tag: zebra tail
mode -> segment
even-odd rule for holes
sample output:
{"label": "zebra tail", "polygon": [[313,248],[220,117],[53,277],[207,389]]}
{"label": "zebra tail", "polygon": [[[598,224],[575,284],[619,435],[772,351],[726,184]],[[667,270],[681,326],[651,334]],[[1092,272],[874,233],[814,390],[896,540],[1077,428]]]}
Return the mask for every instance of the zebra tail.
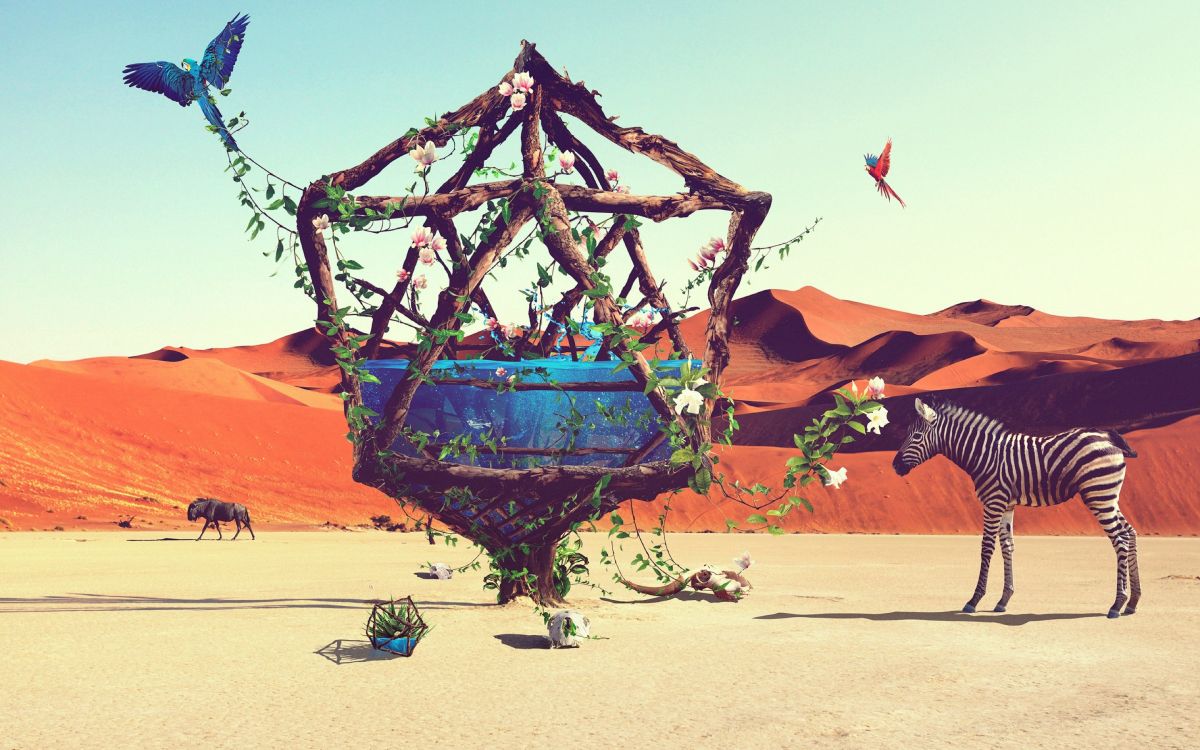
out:
{"label": "zebra tail", "polygon": [[1121,450],[1124,455],[1131,458],[1139,456],[1137,453],[1117,431],[1108,431],[1107,434],[1114,445]]}

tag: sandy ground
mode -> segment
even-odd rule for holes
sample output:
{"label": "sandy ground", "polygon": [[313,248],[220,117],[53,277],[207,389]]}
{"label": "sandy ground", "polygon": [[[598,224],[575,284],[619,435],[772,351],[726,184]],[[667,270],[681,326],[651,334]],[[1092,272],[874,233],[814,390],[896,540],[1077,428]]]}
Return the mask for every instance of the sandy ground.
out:
{"label": "sandy ground", "polygon": [[[458,564],[471,558],[467,549],[430,548],[420,536],[381,533],[263,533],[253,542],[163,541],[158,533],[0,534],[0,707],[0,748],[191,747],[680,747],[695,748],[864,747],[1195,747],[1200,745],[1200,539],[1147,538],[1142,541],[1143,603],[1138,615],[1110,622],[1101,615],[1111,601],[1112,550],[1104,538],[1017,538],[1017,592],[1007,614],[957,614],[973,583],[979,543],[971,537],[672,535],[671,546],[681,562],[721,564],[748,548],[757,561],[748,573],[757,590],[740,604],[716,603],[700,596],[636,602],[587,590],[572,599],[602,637],[575,651],[546,649],[539,618],[525,605],[496,607],[474,572],[443,583],[414,575],[430,558]],[[412,658],[379,658],[364,645],[365,599],[412,594],[435,629]]]}

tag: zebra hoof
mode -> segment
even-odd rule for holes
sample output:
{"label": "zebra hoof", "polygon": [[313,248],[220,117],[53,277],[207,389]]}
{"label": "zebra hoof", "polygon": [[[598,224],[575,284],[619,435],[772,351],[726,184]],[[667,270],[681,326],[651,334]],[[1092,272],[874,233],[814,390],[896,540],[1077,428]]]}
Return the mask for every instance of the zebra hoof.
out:
{"label": "zebra hoof", "polygon": [[1136,609],[1131,607],[1127,607],[1122,614],[1126,616],[1132,615],[1136,613]]}
{"label": "zebra hoof", "polygon": [[994,609],[993,611],[999,613],[1006,612],[1006,607],[1003,605],[997,605]]}
{"label": "zebra hoof", "polygon": [[1118,618],[1120,614],[1120,609],[1114,608],[1107,613],[1107,617],[1110,619],[1114,619]]}
{"label": "zebra hoof", "polygon": [[975,613],[976,609],[975,605],[970,604],[966,604],[961,611],[964,613]]}

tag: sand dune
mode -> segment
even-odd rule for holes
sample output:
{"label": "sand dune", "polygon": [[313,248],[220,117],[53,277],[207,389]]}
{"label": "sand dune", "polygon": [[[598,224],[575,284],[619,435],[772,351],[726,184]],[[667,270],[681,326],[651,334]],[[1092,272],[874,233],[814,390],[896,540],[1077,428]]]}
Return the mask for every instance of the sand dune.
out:
{"label": "sand dune", "polygon": [[[1149,477],[1193,475],[1200,464],[1200,437],[1194,420],[1200,411],[1200,322],[1118,321],[1048,315],[1024,306],[974,300],[923,316],[835,298],[812,288],[752,294],[733,303],[732,360],[724,385],[737,401],[738,445],[725,450],[723,467],[741,481],[777,481],[794,434],[830,404],[832,390],[877,374],[887,379],[892,424],[883,436],[860,440],[844,458],[856,478],[853,489],[822,498],[817,516],[791,516],[788,528],[822,531],[975,532],[979,511],[964,477],[937,462],[907,482],[894,476],[888,462],[912,414],[912,396],[933,391],[1004,419],[1017,428],[1041,433],[1079,425],[1133,430],[1143,455],[1131,470],[1132,517],[1145,522],[1147,533],[1200,534],[1200,501],[1186,482],[1163,481],[1153,496]],[[329,393],[339,380],[321,335],[308,329],[265,344],[208,350],[170,347],[135,357],[0,366],[0,528],[96,527],[133,514],[141,525],[182,526],[181,507],[197,495],[245,501],[265,524],[361,524],[372,515],[395,512],[391,500],[352,482],[339,399]],[[748,511],[730,500],[685,496],[678,497],[672,525],[695,530],[724,530],[726,519],[744,519]],[[1043,533],[1094,533],[1093,522],[1081,508],[1048,510],[1029,522]],[[684,335],[700,352],[708,316],[701,312],[682,323]],[[470,355],[482,337],[469,336],[459,355]],[[403,346],[388,344],[384,356],[404,355]]]}
{"label": "sand dune", "polygon": [[187,526],[182,509],[196,496],[212,496],[247,503],[258,522],[292,524],[359,523],[378,513],[395,512],[389,498],[350,481],[350,451],[341,410],[148,386],[130,387],[119,379],[0,362],[0,516],[10,528],[71,528],[105,526],[132,514],[137,525]]}

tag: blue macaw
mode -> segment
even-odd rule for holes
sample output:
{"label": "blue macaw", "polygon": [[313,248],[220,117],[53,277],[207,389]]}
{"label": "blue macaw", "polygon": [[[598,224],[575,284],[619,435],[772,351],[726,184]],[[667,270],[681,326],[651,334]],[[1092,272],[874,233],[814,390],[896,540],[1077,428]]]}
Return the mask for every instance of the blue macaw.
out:
{"label": "blue macaw", "polygon": [[209,123],[217,129],[228,149],[238,151],[237,144],[227,129],[221,115],[207,89],[210,84],[222,90],[230,77],[247,29],[249,17],[243,14],[235,16],[208,45],[199,64],[191,58],[183,59],[180,67],[166,61],[130,64],[125,67],[123,80],[127,85],[162,94],[185,107],[193,101],[198,101],[202,111]]}

